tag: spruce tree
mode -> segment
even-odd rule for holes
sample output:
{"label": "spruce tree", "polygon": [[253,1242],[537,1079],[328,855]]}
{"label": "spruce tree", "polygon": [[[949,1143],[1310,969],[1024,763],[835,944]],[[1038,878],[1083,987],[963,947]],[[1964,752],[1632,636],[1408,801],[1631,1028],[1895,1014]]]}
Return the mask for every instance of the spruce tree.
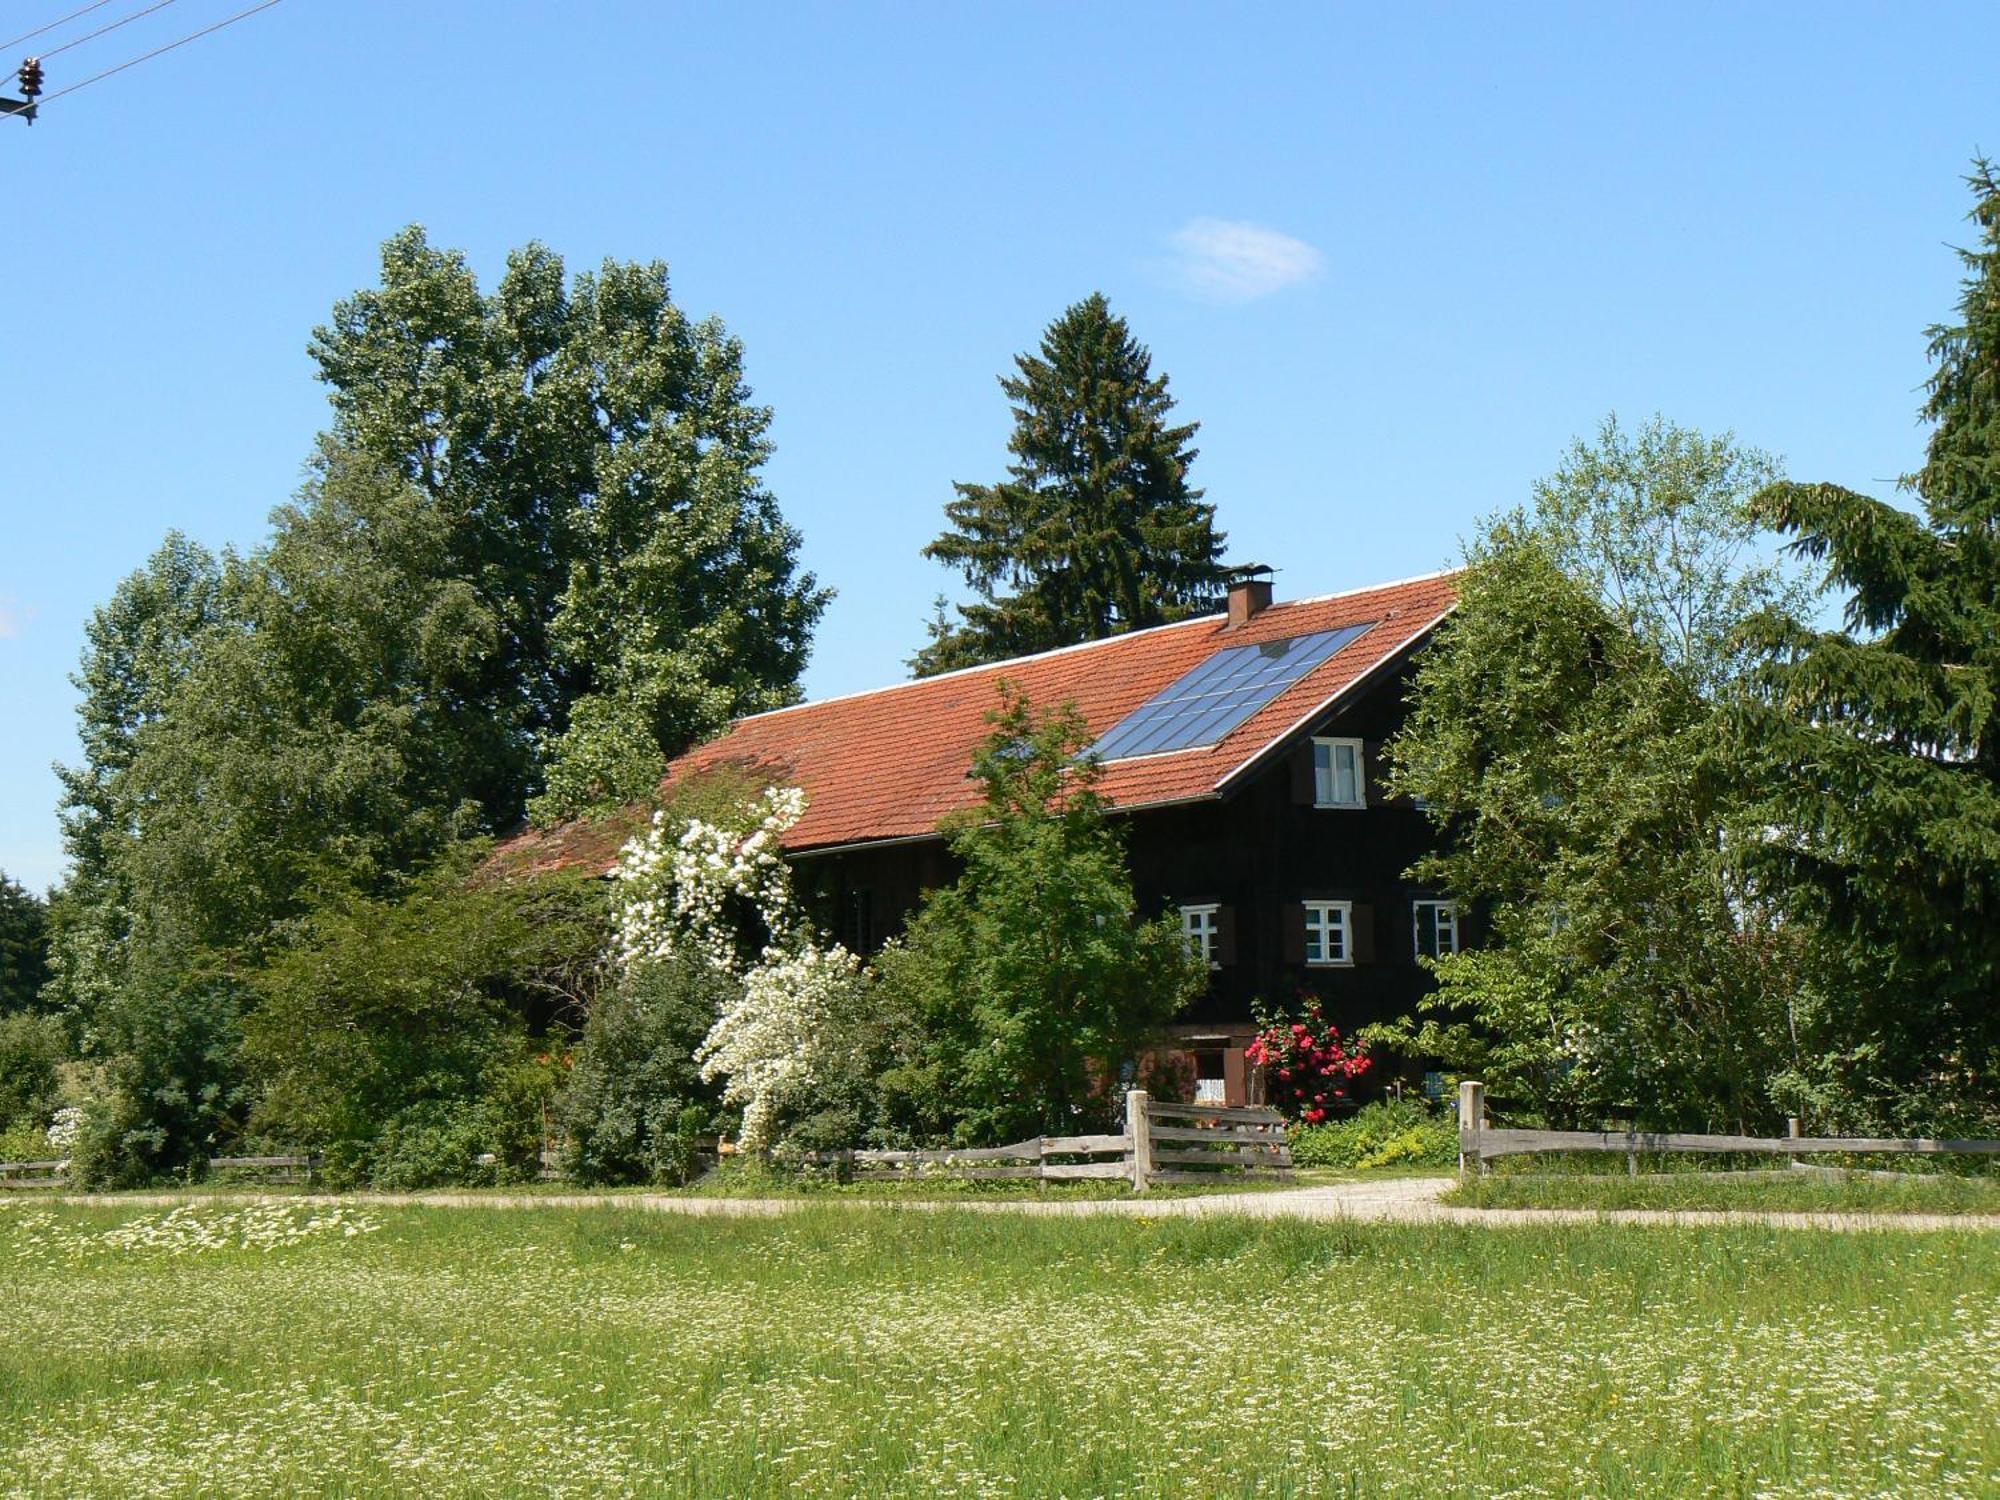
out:
{"label": "spruce tree", "polygon": [[992,485],[955,483],[946,530],[924,553],[959,570],[976,597],[950,621],[941,602],[928,645],[911,661],[919,676],[1171,622],[1213,608],[1221,588],[1223,535],[1214,528],[1214,509],[1188,481],[1197,424],[1169,425],[1173,408],[1166,377],[1151,374],[1151,356],[1101,294],[1093,293],[1047,327],[1037,355],[1016,356],[1017,374],[999,379],[1015,413],[1008,479]]}
{"label": "spruce tree", "polygon": [[1774,614],[1756,632],[1766,656],[1746,728],[1771,754],[1768,827],[1754,852],[1772,880],[1826,933],[1848,997],[1852,1043],[1827,1060],[1829,1085],[1866,1093],[1920,1123],[1971,1108],[2000,1111],[2000,178],[1983,158],[1970,175],[1978,243],[1961,253],[1967,272],[1955,322],[1929,329],[1933,373],[1923,414],[1933,427],[1925,466],[1902,484],[1919,502],[1917,514],[1831,484],[1775,484],[1758,501],[1766,516],[1847,595],[1844,630],[1819,632]]}

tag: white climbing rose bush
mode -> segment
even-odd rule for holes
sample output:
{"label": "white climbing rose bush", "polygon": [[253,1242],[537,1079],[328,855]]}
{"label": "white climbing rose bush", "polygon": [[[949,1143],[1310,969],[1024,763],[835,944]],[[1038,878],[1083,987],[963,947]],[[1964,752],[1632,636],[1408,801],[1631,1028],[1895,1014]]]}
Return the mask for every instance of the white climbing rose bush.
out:
{"label": "white climbing rose bush", "polygon": [[[724,1100],[743,1107],[742,1145],[751,1151],[769,1148],[784,1109],[811,1091],[835,1035],[867,980],[859,958],[839,944],[822,945],[796,900],[782,849],[783,835],[801,819],[807,800],[798,788],[770,788],[736,820],[721,823],[695,817],[678,831],[658,812],[647,831],[624,846],[617,869],[617,960],[627,974],[659,962],[686,961],[705,965],[737,979],[736,999],[726,1005],[695,1054],[705,1080],[724,1080]],[[747,955],[735,908],[746,905],[765,931],[762,947]]]}

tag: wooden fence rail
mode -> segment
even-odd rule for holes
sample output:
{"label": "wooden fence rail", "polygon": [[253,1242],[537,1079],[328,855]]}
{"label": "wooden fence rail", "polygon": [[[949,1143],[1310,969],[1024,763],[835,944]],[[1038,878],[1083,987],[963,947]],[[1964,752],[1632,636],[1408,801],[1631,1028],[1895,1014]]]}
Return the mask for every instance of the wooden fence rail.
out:
{"label": "wooden fence rail", "polygon": [[934,1175],[965,1179],[1128,1180],[1137,1192],[1161,1182],[1213,1184],[1233,1178],[1281,1176],[1293,1168],[1285,1122],[1274,1110],[1172,1104],[1152,1101],[1144,1090],[1132,1090],[1126,1094],[1126,1128],[1124,1133],[1037,1137],[1003,1146],[949,1150],[866,1150],[808,1154],[805,1161],[843,1168],[868,1181]]}
{"label": "wooden fence rail", "polygon": [[2000,1155],[2000,1140],[1860,1137],[1806,1137],[1795,1133],[1780,1137],[1644,1131],[1574,1131],[1494,1128],[1486,1122],[1483,1083],[1465,1080],[1459,1091],[1460,1171],[1503,1156],[1547,1152],[1619,1153],[1627,1157],[1628,1169],[1636,1173],[1638,1154],[1690,1152],[1786,1155],[1882,1153]]}
{"label": "wooden fence rail", "polygon": [[[1175,1104],[1151,1100],[1145,1090],[1127,1091],[1124,1132],[1037,1137],[1001,1146],[947,1150],[865,1150],[805,1154],[803,1161],[838,1167],[864,1179],[877,1180],[936,1175],[966,1179],[1125,1180],[1139,1193],[1161,1183],[1216,1185],[1242,1179],[1284,1179],[1293,1169],[1287,1124],[1274,1109]],[[209,1158],[210,1171],[285,1172],[311,1182],[324,1163],[318,1152],[300,1154]],[[67,1161],[0,1163],[0,1188],[64,1186]],[[555,1175],[556,1155],[543,1153],[543,1176]]]}

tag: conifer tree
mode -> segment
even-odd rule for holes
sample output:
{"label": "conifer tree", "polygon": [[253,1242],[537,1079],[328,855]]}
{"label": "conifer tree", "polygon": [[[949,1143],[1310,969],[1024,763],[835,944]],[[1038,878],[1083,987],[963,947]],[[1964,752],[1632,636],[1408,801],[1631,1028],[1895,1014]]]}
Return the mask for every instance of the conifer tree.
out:
{"label": "conifer tree", "polygon": [[1829,1062],[1829,1080],[1847,1093],[1861,1088],[1902,1113],[2000,1107],[2000,177],[1982,158],[1969,177],[1979,241],[1961,253],[1967,272],[1955,322],[1929,329],[1933,373],[1923,414],[1934,425],[1925,466],[1902,483],[1921,505],[1917,514],[1832,484],[1777,484],[1759,497],[1766,518],[1848,595],[1843,631],[1818,631],[1774,614],[1759,622],[1757,643],[1766,654],[1747,729],[1772,754],[1767,837],[1756,851],[1772,880],[1827,934],[1846,979],[1854,1044]]}
{"label": "conifer tree", "polygon": [[1213,607],[1223,581],[1223,535],[1214,528],[1214,509],[1188,481],[1197,424],[1173,425],[1167,377],[1152,375],[1150,353],[1095,292],[1047,327],[1037,355],[1016,356],[1017,374],[999,379],[1015,413],[1008,479],[992,485],[955,483],[956,498],[947,504],[948,529],[925,549],[925,555],[958,569],[976,597],[949,620],[942,603],[928,643],[911,662],[918,676],[1085,641],[1181,619]]}

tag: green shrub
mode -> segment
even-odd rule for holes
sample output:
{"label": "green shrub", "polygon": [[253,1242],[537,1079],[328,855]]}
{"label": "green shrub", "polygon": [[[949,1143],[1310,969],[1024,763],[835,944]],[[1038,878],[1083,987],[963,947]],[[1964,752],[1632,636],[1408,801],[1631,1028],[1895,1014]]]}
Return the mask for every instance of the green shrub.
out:
{"label": "green shrub", "polygon": [[557,1113],[564,1140],[561,1157],[564,1174],[584,1183],[686,1182],[698,1168],[690,1140],[712,1126],[718,1090],[702,1081],[692,1055],[712,1025],[732,982],[705,964],[662,962],[651,964],[615,988],[601,992],[588,1018]]}
{"label": "green shrub", "polygon": [[498,1163],[482,1163],[479,1158],[489,1152],[496,1133],[494,1111],[485,1100],[434,1100],[411,1105],[389,1122],[376,1140],[369,1161],[370,1185],[388,1192],[457,1185],[484,1185],[500,1180]]}
{"label": "green shrub", "polygon": [[57,1101],[57,1067],[69,1056],[68,1037],[59,1017],[19,1012],[0,1016],[0,1129],[26,1122],[45,1128]]}
{"label": "green shrub", "polygon": [[466,867],[478,850],[472,845],[386,898],[340,895],[293,923],[287,946],[273,953],[253,978],[259,1001],[246,1018],[247,1057],[262,1091],[250,1124],[256,1136],[283,1150],[321,1149],[332,1179],[375,1180],[385,1171],[400,1181],[469,1181],[456,1140],[470,1133],[499,1158],[503,1176],[532,1175],[542,1134],[541,1107],[554,1092],[555,1066],[533,1060],[548,1048],[531,1037],[538,1030],[561,1033],[569,1011],[593,987],[604,936],[601,896],[562,875],[509,883],[479,878]]}
{"label": "green shrub", "polygon": [[1295,1164],[1365,1171],[1391,1166],[1449,1167],[1456,1164],[1458,1144],[1455,1122],[1449,1114],[1437,1112],[1418,1099],[1387,1099],[1366,1105],[1348,1120],[1321,1125],[1296,1127],[1292,1132],[1292,1147]]}
{"label": "green shrub", "polygon": [[122,990],[100,1016],[96,1058],[59,1066],[58,1103],[74,1110],[74,1139],[67,1152],[72,1182],[84,1187],[125,1187],[204,1174],[208,1158],[237,1139],[245,1096],[242,1075],[241,993],[236,985],[222,978],[139,976]]}
{"label": "green shrub", "polygon": [[57,1159],[66,1154],[57,1150],[49,1139],[45,1122],[39,1123],[29,1117],[22,1117],[4,1129],[0,1129],[0,1161],[11,1162]]}

